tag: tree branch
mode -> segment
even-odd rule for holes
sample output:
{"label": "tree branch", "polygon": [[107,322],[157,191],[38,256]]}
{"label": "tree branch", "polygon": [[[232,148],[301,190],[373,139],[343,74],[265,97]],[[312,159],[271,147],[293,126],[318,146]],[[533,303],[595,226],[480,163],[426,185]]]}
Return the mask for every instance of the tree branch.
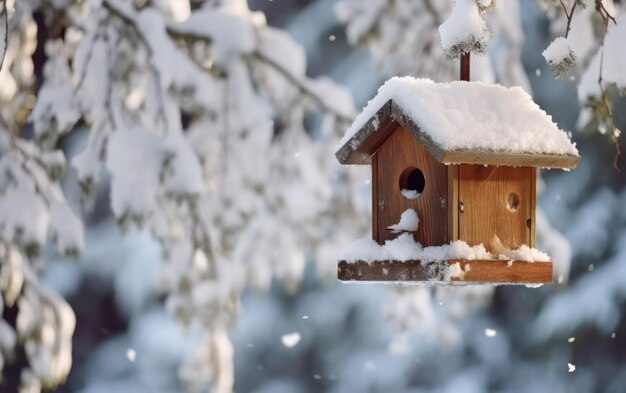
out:
{"label": "tree branch", "polygon": [[159,70],[154,65],[152,61],[154,53],[148,39],[143,32],[137,25],[134,15],[126,11],[112,0],[103,0],[102,4],[110,13],[116,16],[130,26],[137,35],[137,36],[142,43],[146,50],[149,58],[148,63],[158,92],[157,96],[157,100],[159,107],[159,117],[166,127],[166,130],[169,129],[169,123],[166,112],[164,94],[162,83],[162,79]]}
{"label": "tree branch", "polygon": [[4,37],[4,46],[0,59],[0,69],[1,71],[2,67],[7,50],[8,46],[8,12],[6,4],[6,0],[0,0],[0,4],[2,4],[2,9],[0,12],[0,18],[4,17],[4,28],[5,32]]}
{"label": "tree branch", "polygon": [[331,107],[314,91],[302,80],[273,60],[267,57],[258,51],[253,52],[253,57],[271,67],[286,78],[305,95],[314,100],[317,105],[325,111],[331,113],[341,121],[348,123],[352,122],[353,118],[336,110],[337,109]]}
{"label": "tree branch", "polygon": [[[600,60],[598,82],[601,93],[601,101],[605,107],[611,128],[611,137],[614,143],[616,151],[612,165],[615,171],[618,173],[620,172],[618,162],[621,152],[619,145],[618,136],[613,118],[612,109],[607,97],[603,84],[603,78],[602,74],[603,70],[604,52],[604,42],[608,29],[608,24],[610,20],[616,21],[604,8],[600,1],[596,1],[596,9],[603,17],[605,30],[602,38]],[[597,8],[599,3],[602,8]],[[602,10],[607,13],[604,15]]]}
{"label": "tree branch", "polygon": [[563,0],[559,0],[562,8],[566,16],[567,20],[566,30],[565,34],[565,38],[567,38],[569,33],[571,29],[571,24],[575,10],[578,4],[578,0],[574,0],[574,3],[570,11],[568,12],[567,8]]}
{"label": "tree branch", "polygon": [[[269,66],[289,80],[301,93],[311,98],[320,108],[336,117],[343,122],[349,123],[353,120],[352,116],[340,112],[326,103],[321,96],[307,85],[303,80],[286,69],[276,62],[257,50],[252,53],[252,56],[261,62]],[[182,31],[173,25],[167,25],[167,32],[173,37],[191,40],[200,40],[210,42],[212,41],[211,37],[186,31]]]}

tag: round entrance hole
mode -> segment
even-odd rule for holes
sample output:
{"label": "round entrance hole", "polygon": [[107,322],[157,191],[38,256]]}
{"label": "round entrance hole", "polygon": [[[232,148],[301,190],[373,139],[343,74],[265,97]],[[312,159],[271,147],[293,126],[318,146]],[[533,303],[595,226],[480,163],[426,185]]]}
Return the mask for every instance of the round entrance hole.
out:
{"label": "round entrance hole", "polygon": [[507,200],[507,208],[510,212],[514,212],[517,211],[518,207],[519,207],[520,199],[518,195],[513,192],[508,195]]}
{"label": "round entrance hole", "polygon": [[402,193],[406,198],[410,199],[414,199],[418,197],[424,190],[425,186],[425,178],[423,173],[420,169],[413,167],[409,167],[403,171],[400,177],[399,182],[400,189]]}

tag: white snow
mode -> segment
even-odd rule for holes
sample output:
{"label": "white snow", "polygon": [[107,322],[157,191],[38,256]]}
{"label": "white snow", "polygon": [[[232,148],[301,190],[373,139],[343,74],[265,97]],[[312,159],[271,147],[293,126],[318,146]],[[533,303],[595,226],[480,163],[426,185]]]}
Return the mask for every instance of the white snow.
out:
{"label": "white snow", "polygon": [[570,363],[567,364],[568,368],[568,372],[571,373],[575,371],[576,370],[576,366],[574,364]]}
{"label": "white snow", "polygon": [[370,238],[363,238],[355,241],[346,247],[342,254],[341,259],[350,262],[364,261],[369,263],[386,260],[398,260],[402,261],[417,260],[424,262],[432,262],[445,261],[451,259],[458,259],[475,260],[479,259],[496,260],[506,260],[515,259],[529,262],[550,260],[549,256],[535,249],[524,245],[515,250],[506,250],[497,255],[490,254],[483,245],[471,246],[461,240],[456,240],[447,245],[423,247],[420,243],[415,241],[412,235],[408,233],[404,233],[394,239],[386,241],[384,245],[380,245]]}
{"label": "white snow", "polygon": [[412,200],[418,198],[421,194],[415,190],[402,189],[401,192],[404,197]]}
{"label": "white snow", "polygon": [[379,260],[387,260],[392,258],[391,253],[386,249],[385,249],[373,240],[369,238],[363,238],[355,241],[350,244],[342,251],[341,258],[342,260],[351,261],[357,261],[362,260],[367,262],[371,262]]}
{"label": "white snow", "polygon": [[301,337],[300,333],[296,332],[286,334],[282,335],[281,340],[284,346],[288,348],[290,348],[294,347],[300,342],[301,338]]}
{"label": "white snow", "polygon": [[[450,57],[454,58],[465,52],[476,51],[481,52],[485,52],[489,36],[489,32],[486,23],[480,15],[479,8],[475,0],[456,0],[455,5],[449,17],[440,25],[439,30],[441,40],[441,44],[445,53]],[[481,1],[482,6],[489,1]]]}
{"label": "white snow", "polygon": [[484,333],[486,337],[495,337],[497,335],[497,331],[494,329],[489,328],[485,328]]}
{"label": "white snow", "polygon": [[551,258],[546,254],[536,249],[528,247],[527,245],[521,245],[518,249],[514,250],[505,250],[500,253],[499,259],[504,260],[514,260],[531,262],[534,261],[547,261]]}
{"label": "white snow", "polygon": [[67,204],[56,202],[50,204],[50,228],[52,236],[56,244],[57,250],[60,254],[70,254],[80,252],[84,246],[84,242],[83,225],[81,221]]}
{"label": "white snow", "polygon": [[571,155],[578,156],[578,151],[565,132],[559,129],[550,116],[543,111],[521,87],[506,88],[501,85],[458,81],[447,83],[436,83],[429,79],[419,79],[411,77],[393,77],[380,87],[377,94],[359,114],[336,147],[337,151],[348,142],[353,149],[359,148],[351,139],[376,113],[388,100],[392,100],[437,144],[446,150],[477,150],[508,153],[521,153]]}
{"label": "white snow", "polygon": [[135,362],[136,358],[136,352],[134,349],[130,348],[128,350],[127,348],[126,355],[127,359],[131,362]]}
{"label": "white snow", "polygon": [[401,214],[400,221],[396,224],[389,226],[387,229],[398,232],[405,231],[410,232],[417,231],[419,224],[419,218],[416,211],[413,209],[407,209]]}
{"label": "white snow", "polygon": [[[111,174],[111,205],[115,214],[120,217],[126,214],[135,215],[146,214],[157,207],[157,193],[159,182],[159,174],[163,164],[163,152],[158,136],[144,128],[134,128],[130,129],[119,130],[110,138],[106,163],[108,169]],[[133,167],[137,170],[128,170]]]}
{"label": "white snow", "polygon": [[[451,263],[445,271],[444,277],[444,281],[449,281],[453,278],[461,278],[464,276],[465,272],[461,267],[459,262],[455,262],[457,263],[452,264]],[[469,271],[469,265],[466,265],[466,271]]]}
{"label": "white snow", "polygon": [[552,42],[541,54],[548,63],[558,64],[569,58],[572,52],[568,39],[562,37],[558,37],[552,41]]}

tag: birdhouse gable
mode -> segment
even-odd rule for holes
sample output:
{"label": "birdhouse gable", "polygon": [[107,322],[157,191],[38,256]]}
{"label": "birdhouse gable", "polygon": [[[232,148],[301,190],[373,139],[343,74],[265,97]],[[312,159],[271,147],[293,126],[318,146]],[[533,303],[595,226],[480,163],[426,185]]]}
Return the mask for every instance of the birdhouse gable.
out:
{"label": "birdhouse gable", "polygon": [[467,164],[523,166],[570,169],[576,166],[580,158],[574,143],[531,98],[524,90],[518,87],[508,88],[499,85],[460,81],[448,83],[436,83],[428,79],[418,79],[410,77],[394,77],[387,81],[354,121],[336,148],[336,156],[342,164],[371,164],[373,155],[391,134],[400,126],[407,130],[440,162],[446,164]]}

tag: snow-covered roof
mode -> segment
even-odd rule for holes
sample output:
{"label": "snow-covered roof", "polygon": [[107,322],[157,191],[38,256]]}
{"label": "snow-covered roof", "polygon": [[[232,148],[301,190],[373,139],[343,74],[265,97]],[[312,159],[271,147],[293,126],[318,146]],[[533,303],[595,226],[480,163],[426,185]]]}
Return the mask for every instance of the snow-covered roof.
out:
{"label": "snow-covered roof", "polygon": [[576,166],[580,158],[575,146],[564,131],[559,129],[550,116],[538,106],[524,90],[518,87],[507,88],[496,84],[459,81],[448,83],[436,83],[431,80],[408,77],[394,77],[386,82],[358,116],[336,147],[336,156],[342,164],[369,164],[374,153],[399,125],[406,128],[441,162],[455,164],[461,163],[476,164],[571,168]]}

